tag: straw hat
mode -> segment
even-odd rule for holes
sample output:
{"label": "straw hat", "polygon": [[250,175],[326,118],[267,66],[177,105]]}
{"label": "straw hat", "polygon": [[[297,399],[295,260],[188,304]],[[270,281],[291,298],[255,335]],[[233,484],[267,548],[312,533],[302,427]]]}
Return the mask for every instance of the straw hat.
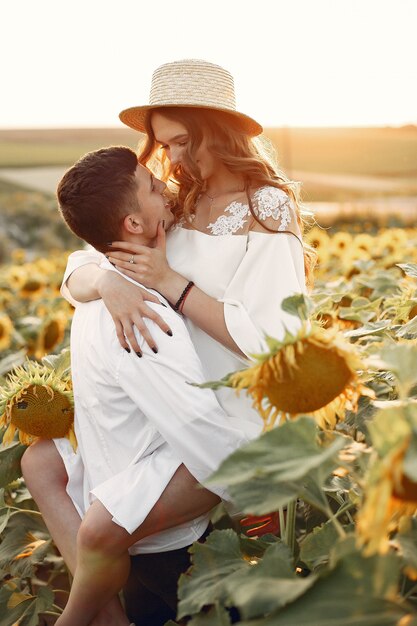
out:
{"label": "straw hat", "polygon": [[193,59],[187,59],[165,64],[157,68],[153,73],[149,101],[148,105],[131,107],[122,111],[119,115],[120,120],[128,126],[142,132],[146,132],[145,125],[145,120],[147,112],[153,109],[163,107],[183,107],[213,109],[224,112],[231,117],[234,125],[244,132],[251,136],[259,135],[263,130],[262,126],[248,116],[237,111],[236,107],[233,77],[228,71],[217,65],[203,60]]}

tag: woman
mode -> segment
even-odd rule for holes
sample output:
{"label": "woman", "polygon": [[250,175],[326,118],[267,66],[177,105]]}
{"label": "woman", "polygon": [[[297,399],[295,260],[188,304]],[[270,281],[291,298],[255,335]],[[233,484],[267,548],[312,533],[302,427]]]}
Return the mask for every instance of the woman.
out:
{"label": "woman", "polygon": [[[260,142],[254,138],[262,132],[262,127],[249,117],[235,110],[232,76],[220,67],[203,61],[192,60],[170,63],[157,69],[153,76],[150,104],[125,110],[119,116],[128,126],[147,133],[147,140],[138,160],[166,180],[173,179],[177,189],[176,228],[168,234],[167,243],[161,224],[155,234],[155,247],[151,249],[140,246],[127,247],[121,242],[114,242],[108,255],[111,261],[129,276],[163,294],[184,317],[208,379],[217,379],[245,365],[253,354],[266,349],[265,336],[283,337],[285,329],[296,331],[298,320],[281,309],[282,299],[296,292],[305,291],[305,269],[311,275],[312,254],[302,243],[302,224],[294,187],[273,165]],[[144,330],[142,317],[150,317],[168,332],[170,328],[145,305],[150,295],[111,272],[98,268],[103,256],[93,251],[84,251],[71,255],[64,280],[63,292],[72,302],[102,297],[115,320],[121,346],[139,351],[132,329],[133,324]],[[251,432],[260,432],[260,419],[245,396],[237,397],[229,388],[216,391],[220,403],[228,414],[242,417],[242,423],[251,423]],[[143,334],[155,351],[157,347],[145,330]]]}
{"label": "woman", "polygon": [[[129,126],[147,134],[147,139],[138,160],[165,180],[174,180],[178,196],[177,227],[169,233],[165,247],[163,227],[155,235],[155,249],[132,248],[127,251],[125,244],[114,242],[107,256],[120,270],[145,285],[158,289],[174,306],[186,288],[180,308],[208,378],[217,379],[244,366],[251,355],[265,349],[264,334],[281,338],[285,329],[296,330],[299,320],[280,309],[282,300],[293,293],[306,291],[305,276],[311,278],[314,252],[302,242],[303,224],[296,195],[296,186],[288,181],[271,160],[261,141],[255,137],[263,131],[258,123],[235,109],[232,77],[226,70],[205,61],[189,60],[166,64],[155,70],[152,81],[150,104],[127,109],[120,114],[120,119]],[[119,339],[123,347],[138,349],[132,330],[133,324],[141,324],[141,317],[152,315],[137,288],[115,275],[90,265],[101,261],[100,255],[94,252],[82,252],[71,255],[65,276],[63,294],[71,300],[88,300],[102,296],[117,325]],[[244,415],[257,423],[260,419],[244,396],[238,397],[227,388],[215,392],[227,413]],[[147,341],[155,348],[152,338]]]}

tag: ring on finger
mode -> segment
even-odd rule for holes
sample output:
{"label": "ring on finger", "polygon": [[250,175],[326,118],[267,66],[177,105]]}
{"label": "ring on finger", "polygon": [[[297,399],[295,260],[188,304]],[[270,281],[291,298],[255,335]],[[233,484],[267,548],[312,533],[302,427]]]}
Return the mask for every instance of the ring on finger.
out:
{"label": "ring on finger", "polygon": [[135,260],[134,255],[131,255],[131,257],[129,261],[130,264],[134,264],[135,262]]}

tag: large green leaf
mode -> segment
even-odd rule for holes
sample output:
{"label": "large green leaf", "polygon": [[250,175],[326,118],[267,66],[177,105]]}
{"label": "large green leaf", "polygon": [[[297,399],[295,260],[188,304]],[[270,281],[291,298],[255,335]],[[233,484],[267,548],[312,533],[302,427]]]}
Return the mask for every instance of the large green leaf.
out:
{"label": "large green leaf", "polygon": [[282,543],[277,543],[269,548],[265,553],[264,558],[257,564],[239,571],[224,582],[232,605],[238,608],[240,615],[245,619],[258,617],[275,610],[293,601],[307,591],[315,582],[315,575],[304,578],[299,577],[295,574],[290,552],[287,546]]}
{"label": "large green leaf", "polygon": [[204,544],[194,543],[190,551],[193,556],[193,564],[191,576],[187,574],[180,577],[179,582],[179,594],[178,617],[198,613],[203,606],[220,602],[227,605],[229,599],[224,584],[225,578],[237,570],[250,567],[249,563],[245,561],[240,550],[239,537],[232,529],[218,531],[213,531]]}
{"label": "large green leaf", "polygon": [[302,601],[294,602],[281,610],[271,613],[266,617],[252,621],[241,621],[241,626],[391,626],[397,626],[400,619],[409,613],[405,607],[395,601],[399,572],[399,560],[393,555],[365,558],[359,553],[352,550],[353,541],[347,540],[348,547],[344,546],[341,551],[347,552],[334,566],[318,579],[314,585],[302,596]]}
{"label": "large green leaf", "polygon": [[238,552],[239,538],[231,531],[214,531],[205,544],[195,544],[192,549],[193,555],[193,566],[190,574],[181,577],[179,587],[179,617],[196,613],[204,607],[220,605],[227,607],[236,607],[243,618],[257,617],[283,606],[303,594],[315,582],[315,577],[301,578],[295,574],[291,553],[286,545],[280,542],[276,542],[267,548],[262,559],[246,559]]}
{"label": "large green leaf", "polygon": [[15,442],[6,447],[3,444],[0,448],[0,487],[4,487],[21,476],[21,472],[20,461],[26,447],[19,443]]}
{"label": "large green leaf", "polygon": [[221,484],[227,486],[232,497],[244,512],[264,514],[286,504],[300,495],[307,496],[308,484],[313,482],[320,486],[327,476],[337,464],[332,461],[338,451],[345,446],[347,440],[341,436],[335,436],[333,442],[326,447],[321,445],[318,440],[318,430],[313,419],[306,417],[302,417],[297,420],[286,423],[266,433],[256,440],[241,448],[226,459],[215,474],[207,480],[205,484]]}

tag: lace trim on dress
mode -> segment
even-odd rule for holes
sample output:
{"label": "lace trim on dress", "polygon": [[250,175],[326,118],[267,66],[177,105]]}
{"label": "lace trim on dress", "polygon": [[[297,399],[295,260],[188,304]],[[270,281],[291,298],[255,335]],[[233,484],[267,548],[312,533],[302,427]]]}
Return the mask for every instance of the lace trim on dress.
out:
{"label": "lace trim on dress", "polygon": [[275,220],[280,220],[279,231],[287,230],[288,225],[291,221],[291,212],[290,197],[282,190],[271,186],[267,186],[259,189],[255,192],[254,197],[256,204],[255,208],[257,215],[260,219],[265,221],[267,218],[271,217]]}
{"label": "lace trim on dress", "polygon": [[207,229],[211,230],[211,234],[216,235],[224,235],[233,234],[242,228],[247,221],[246,218],[249,212],[249,205],[234,201],[225,210],[229,215],[220,215],[215,222],[208,225]]}
{"label": "lace trim on dress", "polygon": [[[286,231],[291,220],[291,211],[290,198],[283,190],[269,186],[265,186],[254,192],[254,209],[259,219],[264,221],[268,218],[272,217],[275,221],[280,221],[278,228],[279,231]],[[218,217],[215,221],[207,226],[212,235],[226,235],[233,234],[242,229],[247,220],[250,210],[248,204],[235,201],[225,208],[225,214]]]}

